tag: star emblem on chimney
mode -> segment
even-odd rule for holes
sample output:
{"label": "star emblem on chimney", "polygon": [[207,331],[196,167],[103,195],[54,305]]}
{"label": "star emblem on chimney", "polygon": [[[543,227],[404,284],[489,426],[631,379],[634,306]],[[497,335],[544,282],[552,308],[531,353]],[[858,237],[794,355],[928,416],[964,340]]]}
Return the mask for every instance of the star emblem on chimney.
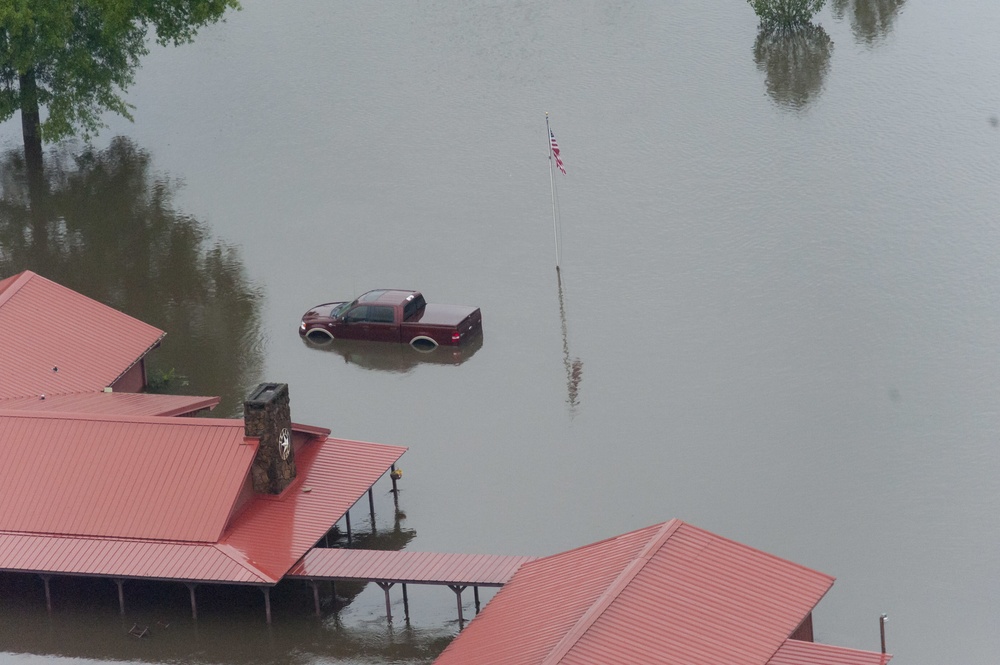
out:
{"label": "star emblem on chimney", "polygon": [[290,433],[288,428],[282,428],[279,435],[278,440],[280,455],[283,460],[287,460],[291,447],[291,440]]}

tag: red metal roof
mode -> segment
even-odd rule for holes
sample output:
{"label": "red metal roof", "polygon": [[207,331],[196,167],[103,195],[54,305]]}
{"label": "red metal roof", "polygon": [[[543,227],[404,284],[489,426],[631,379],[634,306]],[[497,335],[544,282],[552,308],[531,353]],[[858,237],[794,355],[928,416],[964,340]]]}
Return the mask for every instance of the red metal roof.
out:
{"label": "red metal roof", "polygon": [[29,271],[0,281],[0,339],[4,340],[0,354],[0,398],[61,394],[99,391],[110,385],[163,338],[163,331]]}
{"label": "red metal roof", "polygon": [[189,396],[141,393],[125,393],[90,392],[86,393],[46,396],[45,400],[35,396],[0,400],[0,410],[34,411],[91,414],[114,414],[126,416],[176,416],[190,414],[217,406],[220,401],[219,397]]}
{"label": "red metal roof", "polygon": [[[243,420],[173,418],[218,404],[217,398],[103,392],[161,340],[163,332],[28,271],[0,281],[0,460],[0,570],[259,584],[275,584],[405,452],[403,447],[328,439],[329,429],[293,423],[298,478],[279,496],[254,495],[246,502],[248,474],[258,446],[257,439],[246,439]],[[51,321],[72,320],[72,331],[53,329]]]}
{"label": "red metal roof", "polygon": [[451,554],[399,551],[338,549],[313,549],[287,574],[290,578],[376,581],[387,582],[489,586],[500,586],[507,583],[521,565],[535,557],[517,556]]}
{"label": "red metal roof", "polygon": [[48,536],[43,535],[0,533],[0,569],[5,571],[173,580],[254,584],[272,584],[277,581],[261,574],[240,557],[224,547],[214,544]]}
{"label": "red metal roof", "polygon": [[0,413],[0,506],[0,531],[103,537],[138,538],[217,543],[253,460],[258,441],[245,439],[242,420],[104,416],[6,411]]}
{"label": "red metal roof", "polygon": [[768,665],[884,665],[892,658],[891,654],[883,654],[790,639],[785,641],[774,656],[768,661]]}
{"label": "red metal roof", "polygon": [[230,547],[270,577],[280,579],[308,550],[312,548],[353,505],[366,495],[367,491],[406,451],[406,447],[329,438],[295,449],[296,479],[278,496],[256,495],[252,503],[235,520],[220,542]]}
{"label": "red metal roof", "polygon": [[0,569],[21,571],[262,584],[275,584],[407,450],[403,447],[326,438],[327,429],[295,425],[297,478],[281,495],[255,495],[241,513],[228,524],[257,449],[257,440],[245,438],[243,420],[142,417],[0,411],[0,506]]}
{"label": "red metal roof", "polygon": [[577,664],[601,662],[669,663],[675,665],[713,663],[765,664],[805,618],[834,582],[832,577],[710,533],[678,520],[674,520],[523,565],[514,577],[434,662],[439,665],[457,663],[500,664]]}

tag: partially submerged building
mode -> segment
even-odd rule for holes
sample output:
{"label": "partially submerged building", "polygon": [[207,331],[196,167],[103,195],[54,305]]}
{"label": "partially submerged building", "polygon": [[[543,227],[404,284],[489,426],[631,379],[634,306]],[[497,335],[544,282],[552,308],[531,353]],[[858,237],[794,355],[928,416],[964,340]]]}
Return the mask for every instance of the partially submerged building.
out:
{"label": "partially submerged building", "polygon": [[676,519],[556,555],[528,561],[442,653],[434,665],[571,665],[595,663],[642,663],[648,665],[702,665],[709,663],[752,665],[885,665],[890,655],[813,643],[812,610],[834,583],[832,577],[722,537]]}
{"label": "partially submerged building", "polygon": [[219,398],[147,394],[142,392],[147,386],[146,355],[159,345],[165,335],[163,331],[32,272],[25,272],[0,280],[0,410],[58,411],[72,413],[98,413],[171,416],[190,415],[217,406]]}
{"label": "partially submerged building", "polygon": [[[0,281],[0,453],[0,571],[39,574],[45,582],[47,600],[52,575],[100,576],[115,580],[124,610],[124,583],[135,578],[187,583],[195,613],[195,586],[205,583],[255,585],[263,591],[268,621],[270,617],[269,591],[306,552],[317,544],[400,458],[406,448],[330,438],[330,430],[291,422],[287,385],[263,383],[245,403],[245,419],[178,418],[217,405],[217,398],[143,394],[146,383],[145,357],[162,339],[164,332],[28,271]],[[56,335],[46,323],[56,318],[66,322]]]}

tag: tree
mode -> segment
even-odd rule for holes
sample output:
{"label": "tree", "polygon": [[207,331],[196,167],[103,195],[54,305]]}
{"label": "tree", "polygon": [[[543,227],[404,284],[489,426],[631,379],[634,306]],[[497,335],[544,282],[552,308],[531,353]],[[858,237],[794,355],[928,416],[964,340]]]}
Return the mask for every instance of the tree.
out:
{"label": "tree", "polygon": [[[130,107],[122,96],[132,83],[140,58],[148,53],[147,35],[151,28],[159,45],[177,45],[191,41],[200,27],[219,21],[227,9],[239,9],[238,0],[0,0],[0,121],[8,119],[17,111],[21,111],[25,158],[30,172],[42,167],[42,141],[52,142],[79,133],[86,138],[103,126],[102,114],[109,110],[131,120]],[[41,108],[46,110],[45,120],[41,119]]]}
{"label": "tree", "polygon": [[763,27],[779,28],[790,30],[809,24],[814,14],[822,8],[826,0],[747,0],[759,18]]}

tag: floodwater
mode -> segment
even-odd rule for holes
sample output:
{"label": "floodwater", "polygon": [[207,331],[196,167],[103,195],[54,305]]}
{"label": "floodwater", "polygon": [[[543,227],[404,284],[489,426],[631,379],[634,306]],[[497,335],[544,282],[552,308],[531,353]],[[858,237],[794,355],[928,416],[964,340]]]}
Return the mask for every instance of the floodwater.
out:
{"label": "floodwater", "polygon": [[[746,2],[511,2],[281,3],[245,0],[243,10],[182,48],[153,50],[129,93],[135,124],[113,117],[89,150],[75,142],[53,151],[47,223],[34,221],[18,185],[20,126],[16,118],[0,126],[3,196],[0,260],[4,275],[28,267],[168,330],[153,363],[171,391],[224,396],[216,415],[233,415],[258,380],[288,382],[295,421],[331,427],[335,436],[406,445],[398,514],[384,484],[377,486],[374,545],[428,551],[547,555],[676,517],[839,578],[814,615],[818,641],[877,651],[879,613],[887,612],[886,643],[900,665],[989,664],[1000,654],[1000,263],[1000,40],[1000,4],[994,1],[834,0],[792,41],[767,38]],[[195,626],[182,585],[133,589],[126,617],[118,618],[114,585],[82,581],[59,585],[50,617],[37,579],[0,580],[0,663],[152,662],[261,663],[427,663],[459,631],[449,589],[411,588],[411,623],[386,624],[381,589],[342,589],[317,621],[308,587],[279,586],[269,629],[257,590],[207,592]],[[300,316],[309,306],[381,287],[420,289],[429,301],[481,306],[485,328],[481,346],[458,358],[352,347],[312,348],[295,333]],[[547,158],[546,111],[569,174],[554,173],[556,221]],[[128,636],[133,625],[150,627],[148,639]],[[369,532],[365,506],[353,521]]]}

